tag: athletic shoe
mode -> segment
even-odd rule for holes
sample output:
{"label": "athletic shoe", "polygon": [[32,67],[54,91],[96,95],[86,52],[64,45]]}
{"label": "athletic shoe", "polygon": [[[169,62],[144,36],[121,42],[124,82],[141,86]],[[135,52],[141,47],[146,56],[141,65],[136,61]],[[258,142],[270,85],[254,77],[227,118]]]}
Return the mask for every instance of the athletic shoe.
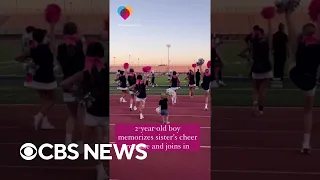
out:
{"label": "athletic shoe", "polygon": [[219,84],[215,81],[214,80],[211,84],[211,87],[214,88],[218,88],[219,86]]}
{"label": "athletic shoe", "polygon": [[42,123],[41,128],[44,129],[48,129],[46,130],[51,129],[55,129],[55,127],[49,122],[47,117],[43,117],[42,119]]}
{"label": "athletic shoe", "polygon": [[307,148],[302,147],[300,151],[301,154],[308,155],[310,154],[311,147],[307,147]]}
{"label": "athletic shoe", "polygon": [[219,85],[223,86],[227,86],[226,85],[221,79],[218,83],[219,83]]}

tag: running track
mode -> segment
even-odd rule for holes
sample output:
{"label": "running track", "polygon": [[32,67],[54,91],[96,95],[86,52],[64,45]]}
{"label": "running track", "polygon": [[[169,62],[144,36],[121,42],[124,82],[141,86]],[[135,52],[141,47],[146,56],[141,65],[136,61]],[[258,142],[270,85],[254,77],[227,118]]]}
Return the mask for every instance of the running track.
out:
{"label": "running track", "polygon": [[[38,144],[46,142],[53,143],[63,143],[65,134],[64,129],[67,112],[65,107],[61,106],[54,107],[49,115],[51,122],[56,126],[57,130],[45,131],[34,131],[32,127],[32,117],[36,112],[38,106],[30,105],[0,105],[0,112],[2,117],[0,122],[0,145],[1,153],[0,162],[0,178],[10,177],[10,179],[18,179],[32,180],[36,179],[57,180],[68,180],[72,179],[83,180],[94,179],[95,175],[95,170],[91,162],[71,161],[44,161],[37,159],[34,161],[22,161],[19,155],[19,149],[21,145],[26,142],[33,142]],[[191,180],[199,179],[204,180],[210,180],[210,111],[203,111],[203,97],[200,96],[190,100],[187,96],[182,96],[178,98],[178,104],[174,107],[170,107],[170,119],[171,123],[186,124],[200,124],[201,128],[201,149],[199,152],[185,153],[169,153],[149,152],[147,159],[143,161],[133,160],[129,161],[125,160],[112,160],[110,164],[111,178],[121,180],[176,180],[178,179]],[[126,123],[130,124],[137,123],[161,123],[161,117],[154,112],[158,104],[159,96],[149,96],[147,100],[147,107],[144,112],[145,120],[138,120],[138,112],[130,112],[128,108],[129,103],[123,104],[119,104],[119,96],[112,95],[110,102],[111,112],[110,141],[114,141],[114,124],[121,123]]]}
{"label": "running track", "polygon": [[319,128],[320,112],[318,108],[314,114],[315,124],[314,133],[311,139],[313,150],[311,156],[304,156],[298,153],[302,139],[303,118],[301,109],[297,108],[267,108],[263,117],[255,118],[251,117],[251,108],[243,108],[231,107],[227,108],[217,107],[212,109],[213,118],[212,125],[212,167],[211,165],[212,173],[211,179],[216,180],[242,179],[251,180],[280,180],[284,179],[299,180],[316,180],[320,179],[320,133]]}
{"label": "running track", "polygon": [[[267,108],[264,117],[258,118],[252,118],[250,108],[228,107],[215,107],[213,111],[212,146],[211,150],[212,156],[211,178],[219,180],[246,178],[246,180],[279,180],[283,179],[300,180],[315,180],[320,178],[320,158],[319,127],[320,111],[316,109],[314,117],[315,121],[314,135],[312,139],[313,152],[311,156],[302,156],[298,152],[302,135],[302,113],[300,109],[294,108]],[[64,122],[66,115],[65,107],[55,107],[49,115],[59,130],[51,131],[42,131],[34,132],[31,127],[32,121],[30,117],[37,109],[33,106],[11,106],[5,105],[0,108],[2,117],[0,126],[1,132],[0,146],[1,150],[0,172],[1,178],[9,177],[13,179],[41,179],[54,180],[58,179],[65,180],[73,178],[80,180],[92,179],[95,173],[94,169],[88,167],[88,163],[67,161],[61,162],[45,162],[38,160],[31,163],[20,160],[18,149],[22,143],[30,141],[41,143],[49,141],[59,143],[64,141]],[[209,180],[210,156],[210,145],[209,122],[209,112],[202,112],[202,98],[198,97],[191,103],[185,97],[181,97],[175,111],[171,113],[171,122],[176,123],[198,123],[203,127],[201,136],[202,146],[201,151],[197,153],[168,153],[164,154],[158,153],[150,154],[147,161],[112,161],[110,169],[112,178],[123,180],[135,180],[166,179],[170,180],[183,179],[198,179]],[[157,105],[157,97],[149,97],[145,116],[146,120],[139,121],[136,112],[129,112],[126,105],[118,103],[118,97],[112,95],[111,102],[111,123],[153,123],[161,120],[155,115],[154,110]]]}

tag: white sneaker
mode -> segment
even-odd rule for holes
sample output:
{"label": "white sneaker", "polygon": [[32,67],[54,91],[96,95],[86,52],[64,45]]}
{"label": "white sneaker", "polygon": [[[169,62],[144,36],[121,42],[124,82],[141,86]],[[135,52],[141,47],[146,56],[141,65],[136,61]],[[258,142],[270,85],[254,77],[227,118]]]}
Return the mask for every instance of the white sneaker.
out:
{"label": "white sneaker", "polygon": [[219,84],[215,81],[214,80],[211,84],[211,87],[214,88],[218,88],[219,86]]}
{"label": "white sneaker", "polygon": [[121,97],[119,101],[120,101],[121,104],[123,101],[123,97]]}
{"label": "white sneaker", "polygon": [[144,117],[141,113],[140,116],[140,120],[144,119]]}
{"label": "white sneaker", "polygon": [[223,86],[227,86],[226,85],[221,79],[218,83],[219,83],[219,85]]}
{"label": "white sneaker", "polygon": [[42,123],[41,128],[44,129],[49,129],[47,130],[51,129],[55,129],[55,127],[49,122],[47,117],[43,117],[45,118],[42,118]]}
{"label": "white sneaker", "polygon": [[40,121],[41,123],[42,117],[40,117],[36,115],[35,117],[34,115],[34,126],[35,130],[38,130],[39,125]]}
{"label": "white sneaker", "polygon": [[302,146],[301,150],[299,151],[303,154],[308,154],[306,155],[310,154],[311,146],[307,144],[303,143]]}
{"label": "white sneaker", "polygon": [[127,102],[123,97],[122,101],[123,103]]}
{"label": "white sneaker", "polygon": [[136,105],[135,107],[134,105],[133,110],[136,111],[137,109]]}

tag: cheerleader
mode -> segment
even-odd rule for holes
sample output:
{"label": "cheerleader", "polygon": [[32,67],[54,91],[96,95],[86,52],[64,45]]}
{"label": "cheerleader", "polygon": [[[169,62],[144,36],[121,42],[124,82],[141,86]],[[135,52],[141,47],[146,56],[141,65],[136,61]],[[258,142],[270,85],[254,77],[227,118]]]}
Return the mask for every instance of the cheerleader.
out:
{"label": "cheerleader", "polygon": [[[116,78],[119,78],[120,76],[121,69],[120,71],[119,69],[116,73]],[[120,81],[116,81],[117,89],[119,87],[120,83]]]}
{"label": "cheerleader", "polygon": [[30,44],[32,40],[32,34],[35,28],[32,26],[28,26],[27,28],[26,26],[25,32],[22,37],[22,52],[29,52],[30,48]]}
{"label": "cheerleader", "polygon": [[146,78],[146,90],[149,90],[150,78],[148,75]]}
{"label": "cheerleader", "polygon": [[169,71],[167,74],[168,84],[169,82],[169,89],[171,86],[170,87],[171,83],[171,81],[170,83],[172,76],[172,71]]}
{"label": "cheerleader", "polygon": [[125,96],[126,98],[128,88],[127,87],[127,71],[120,71],[119,73],[119,77],[116,78],[115,81],[119,81],[119,86],[116,88],[122,91],[122,96],[120,98],[120,103],[124,103],[128,101],[125,100]]}
{"label": "cheerleader", "polygon": [[159,102],[160,110],[160,114],[162,118],[163,122],[163,124],[170,124],[169,119],[168,106],[168,102],[167,95],[163,93],[161,95],[161,100]]}
{"label": "cheerleader", "polygon": [[192,98],[193,98],[194,94],[194,90],[196,86],[195,79],[195,75],[193,71],[191,70],[189,70],[189,72],[187,74],[186,80],[188,80],[189,92],[189,97]]}
{"label": "cheerleader", "polygon": [[[76,73],[84,69],[85,60],[84,49],[84,45],[80,37],[76,34],[78,33],[78,29],[76,24],[72,22],[69,22],[64,25],[63,32],[64,37],[64,42],[58,46],[57,51],[57,59],[60,64],[63,74],[63,79],[66,79],[72,76]],[[78,116],[80,109],[75,97],[72,95],[71,91],[67,89],[63,89],[63,100],[67,105],[70,114],[67,120],[66,125],[66,138],[65,143],[68,144],[72,143],[72,134],[74,130],[75,125],[77,125],[76,131],[76,135],[77,139],[81,138],[81,121]]]}
{"label": "cheerleader", "polygon": [[[107,63],[105,65],[102,60],[104,57],[104,49],[103,45],[99,42],[95,42],[88,45],[86,53],[85,67],[84,71],[79,72],[61,82],[61,86],[65,89],[71,89],[76,84],[82,83],[83,87],[83,91],[85,92],[86,96],[84,100],[86,109],[84,121],[85,128],[84,135],[84,141],[89,144],[94,144],[109,143],[109,76],[109,67]],[[102,162],[97,160],[96,168],[97,172],[98,180],[104,180],[108,178],[106,171]],[[90,141],[90,134],[92,134],[92,129],[96,135],[95,142]],[[79,145],[80,148],[79,150],[82,154],[83,143]]]}
{"label": "cheerleader", "polygon": [[137,80],[135,85],[129,87],[129,89],[135,89],[136,93],[136,101],[138,108],[138,109],[140,113],[140,119],[141,121],[144,117],[143,114],[143,110],[145,106],[145,102],[147,97],[146,88],[146,78],[143,78],[142,75],[137,75]]}
{"label": "cheerleader", "polygon": [[267,92],[270,82],[273,76],[272,67],[269,56],[270,56],[270,48],[269,48],[271,37],[271,20],[268,20],[268,32],[269,33],[265,34],[264,30],[260,28],[254,35],[252,39],[252,61],[253,59],[252,68],[253,90],[253,110],[255,116],[259,116],[263,115],[263,112],[266,99]]}
{"label": "cheerleader", "polygon": [[310,144],[310,140],[313,123],[313,113],[312,113],[314,104],[316,88],[316,76],[320,61],[320,53],[319,55],[320,47],[319,35],[320,29],[319,25],[320,23],[319,15],[317,20],[318,28],[313,24],[309,23],[303,26],[302,33],[301,37],[298,37],[297,33],[295,32],[296,28],[294,26],[295,23],[291,13],[286,13],[285,16],[288,26],[288,30],[289,44],[292,50],[290,57],[294,57],[296,58],[291,58],[292,60],[291,68],[290,73],[290,77],[294,84],[303,92],[304,100],[304,133],[301,151],[301,153],[305,154],[309,154],[311,148]]}
{"label": "cheerleader", "polygon": [[[130,87],[136,84],[136,74],[134,73],[134,69],[131,68],[129,71],[128,79],[128,83]],[[135,95],[134,91],[129,89],[129,93],[131,97],[130,98],[130,104],[129,109],[130,111],[135,110],[137,110],[135,99]]]}
{"label": "cheerleader", "polygon": [[55,25],[51,23],[50,28],[50,34],[49,32],[51,43],[46,39],[47,31],[42,29],[34,29],[32,36],[33,41],[30,48],[29,52],[25,52],[20,56],[16,58],[17,61],[22,62],[26,62],[26,57],[28,57],[32,60],[28,64],[32,64],[32,67],[28,73],[24,86],[30,88],[35,89],[40,97],[41,105],[39,112],[34,116],[34,126],[37,131],[40,123],[42,129],[54,129],[54,126],[50,124],[48,120],[47,115],[54,103],[55,97],[55,89],[57,88],[57,84],[55,78],[54,71],[57,66],[54,65],[54,33]]}
{"label": "cheerleader", "polygon": [[204,110],[208,111],[208,105],[210,94],[210,84],[212,79],[211,78],[211,74],[210,69],[205,69],[203,72],[202,66],[203,65],[199,66],[199,68],[202,73],[202,79],[203,77],[201,85],[202,88],[205,92],[205,106]]}
{"label": "cheerleader", "polygon": [[[180,80],[178,76],[176,71],[173,71],[171,80],[170,81],[170,87],[173,91],[177,92],[178,91],[176,90],[180,88]],[[175,92],[175,96],[172,96],[172,105],[175,105],[177,102],[177,95]]]}
{"label": "cheerleader", "polygon": [[156,84],[155,83],[155,73],[154,70],[151,74],[151,84],[153,88],[158,85]]}

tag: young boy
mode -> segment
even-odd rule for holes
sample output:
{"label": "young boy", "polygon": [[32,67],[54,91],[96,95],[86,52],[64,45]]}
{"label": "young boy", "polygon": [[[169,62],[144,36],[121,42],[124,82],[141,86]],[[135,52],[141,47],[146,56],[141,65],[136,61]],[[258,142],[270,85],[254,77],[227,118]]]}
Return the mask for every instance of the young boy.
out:
{"label": "young boy", "polygon": [[161,100],[159,101],[159,105],[161,109],[160,114],[162,116],[163,124],[170,124],[170,123],[168,119],[168,102],[167,95],[163,93],[161,95]]}

